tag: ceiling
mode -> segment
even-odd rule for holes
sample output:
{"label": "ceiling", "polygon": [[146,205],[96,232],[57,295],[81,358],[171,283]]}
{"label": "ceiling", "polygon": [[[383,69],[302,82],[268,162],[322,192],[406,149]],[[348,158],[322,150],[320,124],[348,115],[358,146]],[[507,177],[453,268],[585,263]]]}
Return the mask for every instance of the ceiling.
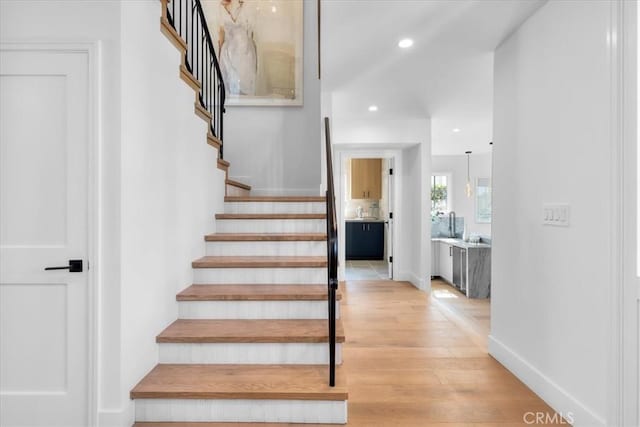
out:
{"label": "ceiling", "polygon": [[[462,154],[466,151],[489,152],[492,131],[493,52],[499,43],[541,6],[544,0],[322,0],[322,91],[332,95],[332,114],[334,121],[399,119],[431,117],[433,154]],[[400,49],[397,44],[399,40],[406,37],[413,39],[415,44],[407,49]],[[368,112],[368,105],[378,105],[378,112]]]}

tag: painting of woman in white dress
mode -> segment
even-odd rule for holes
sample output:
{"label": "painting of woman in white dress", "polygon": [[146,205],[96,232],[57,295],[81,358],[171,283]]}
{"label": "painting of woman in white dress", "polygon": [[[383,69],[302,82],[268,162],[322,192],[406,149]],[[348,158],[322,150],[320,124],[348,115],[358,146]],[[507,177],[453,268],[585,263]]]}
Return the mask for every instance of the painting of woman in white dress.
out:
{"label": "painting of woman in white dress", "polygon": [[220,0],[220,19],[218,31],[218,42],[219,62],[225,83],[227,94],[231,97],[241,95],[255,96],[255,85],[257,69],[257,55],[253,29],[252,8],[245,6],[245,0]]}
{"label": "painting of woman in white dress", "polygon": [[214,43],[225,85],[228,105],[302,105],[302,86],[303,0],[202,0],[208,27]]}

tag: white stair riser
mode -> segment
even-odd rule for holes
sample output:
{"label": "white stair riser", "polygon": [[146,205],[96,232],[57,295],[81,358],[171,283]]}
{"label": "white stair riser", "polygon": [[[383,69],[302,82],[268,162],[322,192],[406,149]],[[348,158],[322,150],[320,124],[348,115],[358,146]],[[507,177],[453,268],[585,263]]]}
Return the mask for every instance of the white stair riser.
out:
{"label": "white stair riser", "polygon": [[224,205],[224,209],[225,213],[243,213],[247,214],[260,213],[325,213],[326,209],[326,205],[325,202],[226,202]]}
{"label": "white stair riser", "polygon": [[297,400],[276,400],[208,399],[136,399],[135,404],[136,421],[143,422],[254,422],[289,423],[322,423],[345,424],[347,420],[347,401]]}
{"label": "white stair riser", "polygon": [[[329,364],[329,343],[160,343],[159,348],[159,362],[173,364]],[[341,365],[341,344],[336,344],[336,363]]]}
{"label": "white stair riser", "polygon": [[281,284],[327,284],[327,270],[325,266],[322,268],[199,268],[193,269],[194,273],[194,284],[272,284],[276,283]]}
{"label": "white stair riser", "polygon": [[[295,301],[179,301],[179,318],[184,319],[328,319],[328,302],[323,300],[315,301]],[[340,304],[336,302],[336,317],[340,315]]]}
{"label": "white stair riser", "polygon": [[214,242],[206,242],[206,254],[210,256],[325,256],[327,253],[327,241],[240,241],[216,241]]}
{"label": "white stair riser", "polygon": [[220,233],[326,233],[326,223],[324,219],[267,219],[263,220],[245,219],[225,219],[216,221],[216,230]]}

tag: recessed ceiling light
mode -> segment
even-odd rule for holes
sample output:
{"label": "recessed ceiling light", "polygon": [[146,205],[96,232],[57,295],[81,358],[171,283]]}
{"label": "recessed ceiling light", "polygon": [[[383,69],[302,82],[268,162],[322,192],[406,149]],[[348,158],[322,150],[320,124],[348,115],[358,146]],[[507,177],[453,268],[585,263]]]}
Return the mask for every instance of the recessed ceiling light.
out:
{"label": "recessed ceiling light", "polygon": [[272,5],[271,11],[274,13],[278,12],[277,11],[277,9],[275,5],[273,7]]}
{"label": "recessed ceiling light", "polygon": [[372,105],[368,107],[368,111],[373,112],[378,111],[378,107],[376,105]]}
{"label": "recessed ceiling light", "polygon": [[457,133],[458,133],[462,130],[458,128],[454,128],[453,130],[452,128],[452,132]]}
{"label": "recessed ceiling light", "polygon": [[408,38],[404,38],[406,39],[403,39],[398,42],[398,46],[401,48],[408,48],[412,46],[413,44],[413,40]]}

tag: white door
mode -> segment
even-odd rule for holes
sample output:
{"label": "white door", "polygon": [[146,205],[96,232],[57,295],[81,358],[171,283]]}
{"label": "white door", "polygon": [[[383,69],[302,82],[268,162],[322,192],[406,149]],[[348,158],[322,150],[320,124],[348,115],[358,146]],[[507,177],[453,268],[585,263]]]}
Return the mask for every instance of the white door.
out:
{"label": "white door", "polygon": [[[88,280],[86,271],[88,214],[87,158],[88,144],[88,53],[50,50],[11,50],[4,45],[0,49],[0,400],[0,426],[60,427],[88,426]],[[84,260],[84,271],[73,273],[66,270],[44,271],[47,266],[66,266],[71,259]]]}
{"label": "white door", "polygon": [[393,278],[393,233],[394,229],[393,225],[394,195],[394,166],[394,159],[390,158],[388,162],[389,167],[388,176],[388,203],[389,205],[387,209],[388,214],[387,225],[386,241],[388,257],[388,277],[391,281]]}

